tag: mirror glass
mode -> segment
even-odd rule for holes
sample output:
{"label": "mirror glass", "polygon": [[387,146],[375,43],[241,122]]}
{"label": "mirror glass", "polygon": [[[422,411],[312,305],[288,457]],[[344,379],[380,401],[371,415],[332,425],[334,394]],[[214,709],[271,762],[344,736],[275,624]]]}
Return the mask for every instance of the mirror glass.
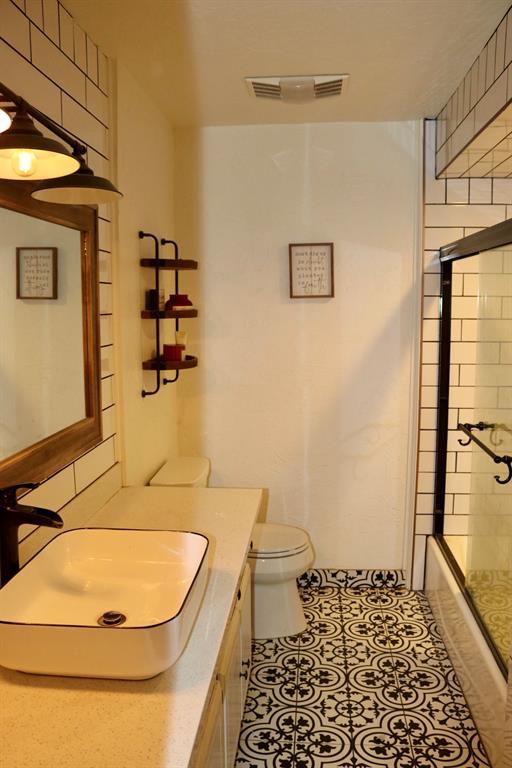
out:
{"label": "mirror glass", "polygon": [[29,196],[34,186],[27,182],[0,182],[0,486],[26,482],[40,482],[64,467],[101,441],[101,426],[97,257],[97,211],[91,207],[59,205],[35,201]]}
{"label": "mirror glass", "polygon": [[82,288],[80,231],[5,209],[0,209],[0,328],[9,330],[2,333],[0,344],[0,460],[41,440],[85,417],[84,358],[82,334]]}

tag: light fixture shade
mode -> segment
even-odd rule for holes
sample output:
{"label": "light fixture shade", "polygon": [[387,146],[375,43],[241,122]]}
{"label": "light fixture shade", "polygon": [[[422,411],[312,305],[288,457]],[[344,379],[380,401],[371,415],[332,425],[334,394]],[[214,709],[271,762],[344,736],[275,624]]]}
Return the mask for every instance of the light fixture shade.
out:
{"label": "light fixture shade", "polygon": [[45,202],[78,205],[89,205],[115,202],[123,196],[108,179],[96,176],[87,165],[82,157],[80,157],[80,168],[74,173],[63,178],[49,180],[38,185],[31,195],[35,199]]}
{"label": "light fixture shade", "polygon": [[9,115],[4,109],[0,109],[0,133],[6,131],[10,126],[12,121]]}
{"label": "light fixture shade", "polygon": [[[32,181],[60,177],[73,173],[78,169],[80,164],[78,160],[70,154],[64,145],[53,139],[45,137],[35,126],[32,120],[23,107],[20,107],[14,117],[11,126],[5,132],[0,134],[0,178],[19,181],[26,178]],[[31,166],[28,173],[21,172],[15,168],[16,153],[22,153],[31,159]]]}

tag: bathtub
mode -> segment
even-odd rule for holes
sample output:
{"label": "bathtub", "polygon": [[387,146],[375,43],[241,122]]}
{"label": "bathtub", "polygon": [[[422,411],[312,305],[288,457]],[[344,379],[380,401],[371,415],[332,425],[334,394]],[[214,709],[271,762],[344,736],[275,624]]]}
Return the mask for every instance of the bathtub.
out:
{"label": "bathtub", "polygon": [[458,584],[454,577],[439,545],[433,537],[428,537],[425,591],[463,690],[474,720],[486,749],[493,768],[512,768],[512,713],[509,706],[508,718],[506,713],[507,699],[507,683],[485,640]]}

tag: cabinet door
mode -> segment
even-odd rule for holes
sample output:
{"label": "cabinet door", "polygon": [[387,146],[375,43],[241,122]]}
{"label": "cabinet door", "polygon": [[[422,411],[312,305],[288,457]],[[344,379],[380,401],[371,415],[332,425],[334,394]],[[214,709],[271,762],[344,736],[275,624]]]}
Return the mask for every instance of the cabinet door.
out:
{"label": "cabinet door", "polygon": [[240,687],[241,650],[240,645],[240,612],[236,606],[228,630],[220,675],[224,689],[224,715],[226,768],[233,768],[236,757],[242,714]]}
{"label": "cabinet door", "polygon": [[251,668],[252,650],[252,622],[251,599],[251,576],[250,567],[246,564],[240,587],[240,597],[238,605],[241,619],[240,630],[241,662],[240,678],[241,688],[241,707],[243,715]]}
{"label": "cabinet door", "polygon": [[222,696],[222,691],[220,683],[216,681],[214,687],[208,706],[208,711],[194,765],[198,768],[225,768],[225,747],[224,724],[224,714]]}

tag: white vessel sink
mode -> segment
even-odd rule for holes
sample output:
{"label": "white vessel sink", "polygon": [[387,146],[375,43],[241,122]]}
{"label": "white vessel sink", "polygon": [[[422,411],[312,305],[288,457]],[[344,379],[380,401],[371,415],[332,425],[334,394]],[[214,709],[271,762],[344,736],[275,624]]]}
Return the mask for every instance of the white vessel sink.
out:
{"label": "white vessel sink", "polygon": [[198,533],[177,531],[91,528],[72,530],[58,535],[18,572],[0,591],[0,665],[20,671],[42,674],[123,679],[147,679],[166,669],[176,661],[186,645],[206,587],[208,538]]}

